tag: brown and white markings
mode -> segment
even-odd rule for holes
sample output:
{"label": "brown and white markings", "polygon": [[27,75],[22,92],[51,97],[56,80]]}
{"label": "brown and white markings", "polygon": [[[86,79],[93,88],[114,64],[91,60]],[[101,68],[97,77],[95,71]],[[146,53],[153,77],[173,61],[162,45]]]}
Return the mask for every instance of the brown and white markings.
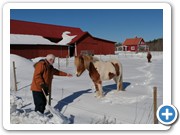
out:
{"label": "brown and white markings", "polygon": [[101,61],[97,60],[98,59],[91,56],[81,55],[79,56],[75,56],[75,60],[74,62],[76,69],[76,76],[79,77],[86,69],[89,71],[89,75],[93,82],[95,86],[96,92],[96,97],[101,97],[103,96],[102,81],[107,80],[113,79],[116,82],[117,86],[117,91],[123,90],[122,65],[118,60],[105,61]]}

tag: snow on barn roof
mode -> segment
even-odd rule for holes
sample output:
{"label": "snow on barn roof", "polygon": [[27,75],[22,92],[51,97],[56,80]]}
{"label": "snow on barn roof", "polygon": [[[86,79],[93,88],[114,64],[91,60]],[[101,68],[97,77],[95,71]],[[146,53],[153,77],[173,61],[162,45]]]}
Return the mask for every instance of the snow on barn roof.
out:
{"label": "snow on barn roof", "polygon": [[[36,35],[32,35],[18,34],[10,34],[10,44],[12,45],[14,44],[23,45],[27,44],[26,45],[30,44],[28,45],[55,45],[66,46],[68,42],[69,42],[72,40],[65,37],[59,42],[57,43],[52,42],[49,40],[41,36]],[[72,38],[76,37],[76,35],[72,37]]]}
{"label": "snow on barn roof", "polygon": [[35,35],[31,35],[17,34],[10,34],[10,44],[23,44],[21,45],[28,44],[36,44],[51,45],[57,45],[57,44],[52,42],[47,39],[46,39],[41,36]]}
{"label": "snow on barn roof", "polygon": [[129,38],[124,41],[123,45],[136,45],[141,44],[139,43],[143,40],[144,42],[143,38],[139,37],[141,38],[136,37],[134,38]]}

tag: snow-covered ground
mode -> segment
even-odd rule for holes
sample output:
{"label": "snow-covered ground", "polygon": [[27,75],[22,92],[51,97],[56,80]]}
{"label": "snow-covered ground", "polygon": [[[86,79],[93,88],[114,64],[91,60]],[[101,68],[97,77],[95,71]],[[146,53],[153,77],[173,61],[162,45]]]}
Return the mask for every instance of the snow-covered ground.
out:
{"label": "snow-covered ground", "polygon": [[[73,77],[54,76],[52,87],[52,106],[48,106],[44,115],[34,112],[34,105],[32,97],[32,93],[30,90],[30,86],[33,74],[33,64],[42,58],[37,58],[30,60],[11,54],[11,87],[10,89],[11,97],[10,101],[11,105],[11,112],[10,119],[11,123],[27,123],[32,124],[39,123],[43,124],[60,123],[85,124],[106,123],[127,124],[125,123],[136,124],[149,124],[153,123],[153,87],[157,86],[157,102],[159,107],[163,102],[163,52],[152,52],[152,63],[147,63],[146,53],[137,53],[139,54],[132,53],[116,52],[116,55],[97,55],[101,60],[118,59],[120,60],[123,66],[123,86],[125,87],[125,91],[116,92],[116,86],[113,80],[103,82],[104,96],[103,98],[95,98],[94,87],[87,71],[86,71],[79,77],[75,76],[74,58],[67,59],[60,59],[60,70],[73,74]],[[16,93],[14,90],[12,61],[15,61],[18,90]],[[58,68],[58,60],[57,57],[54,67]],[[53,110],[53,115],[49,116],[49,109]]]}

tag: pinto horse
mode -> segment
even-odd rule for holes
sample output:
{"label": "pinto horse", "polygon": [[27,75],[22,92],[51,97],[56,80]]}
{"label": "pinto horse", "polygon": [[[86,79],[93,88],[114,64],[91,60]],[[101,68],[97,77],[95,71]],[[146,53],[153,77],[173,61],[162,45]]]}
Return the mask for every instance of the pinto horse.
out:
{"label": "pinto horse", "polygon": [[75,60],[74,62],[76,69],[76,76],[79,77],[86,69],[89,71],[89,75],[93,82],[95,86],[96,92],[96,97],[103,97],[102,81],[107,80],[113,79],[116,82],[117,86],[117,91],[123,90],[122,65],[118,60],[104,61],[100,61],[96,58],[92,56],[81,55],[79,56],[75,56]]}

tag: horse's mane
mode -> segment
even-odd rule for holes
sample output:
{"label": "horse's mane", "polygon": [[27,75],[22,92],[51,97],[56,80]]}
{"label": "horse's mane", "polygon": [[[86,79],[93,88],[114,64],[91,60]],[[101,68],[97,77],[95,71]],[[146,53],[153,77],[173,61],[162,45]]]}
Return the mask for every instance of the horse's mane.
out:
{"label": "horse's mane", "polygon": [[87,61],[96,62],[94,61],[98,61],[100,60],[96,57],[89,55],[80,55],[81,58],[82,56],[84,60]]}
{"label": "horse's mane", "polygon": [[79,57],[83,59],[84,63],[84,67],[85,65],[86,69],[89,69],[89,65],[91,61],[92,63],[100,60],[96,57],[88,55],[80,55]]}

